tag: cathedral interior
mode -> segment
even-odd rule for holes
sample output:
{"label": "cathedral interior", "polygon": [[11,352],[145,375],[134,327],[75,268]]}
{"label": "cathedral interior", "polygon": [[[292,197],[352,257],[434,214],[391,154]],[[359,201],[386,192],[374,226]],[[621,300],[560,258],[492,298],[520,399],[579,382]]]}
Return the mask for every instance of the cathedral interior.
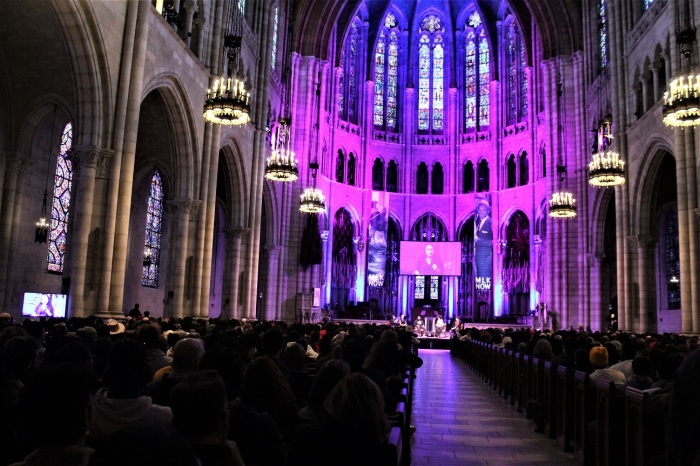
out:
{"label": "cathedral interior", "polygon": [[[692,75],[700,61],[696,33],[700,10],[694,0],[5,0],[0,18],[0,105],[0,304],[17,319],[31,315],[37,295],[50,295],[54,315],[120,317],[136,303],[156,317],[243,318],[289,321],[322,317],[372,319],[434,311],[451,320],[528,324],[542,318],[549,326],[604,328],[614,319],[621,330],[700,333],[699,171],[700,78]],[[429,249],[431,270],[423,271],[412,264]]]}

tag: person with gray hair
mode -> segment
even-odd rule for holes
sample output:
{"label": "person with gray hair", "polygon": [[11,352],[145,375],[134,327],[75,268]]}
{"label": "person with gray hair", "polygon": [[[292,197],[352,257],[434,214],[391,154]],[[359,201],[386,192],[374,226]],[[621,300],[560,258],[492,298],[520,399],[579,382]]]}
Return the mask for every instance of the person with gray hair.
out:
{"label": "person with gray hair", "polygon": [[150,383],[146,387],[146,394],[152,398],[154,403],[163,406],[169,406],[169,396],[170,392],[174,386],[187,376],[198,371],[199,367],[199,363],[204,353],[204,345],[202,340],[195,338],[184,338],[176,343],[173,349],[173,353],[171,366],[171,370],[163,374],[161,378]]}

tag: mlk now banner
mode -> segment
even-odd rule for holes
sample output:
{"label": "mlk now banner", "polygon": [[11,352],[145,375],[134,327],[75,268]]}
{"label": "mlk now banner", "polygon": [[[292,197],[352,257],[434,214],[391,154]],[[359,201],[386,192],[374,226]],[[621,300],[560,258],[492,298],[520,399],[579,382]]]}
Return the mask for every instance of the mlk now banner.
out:
{"label": "mlk now banner", "polygon": [[477,291],[489,291],[492,289],[493,247],[493,235],[491,215],[491,206],[488,198],[483,197],[476,199],[476,211],[474,224],[475,228],[474,241],[475,287]]}
{"label": "mlk now banner", "polygon": [[383,287],[385,278],[386,269],[387,247],[388,211],[388,197],[385,192],[372,192],[372,195],[367,245],[368,246],[367,267],[367,284],[371,287]]}

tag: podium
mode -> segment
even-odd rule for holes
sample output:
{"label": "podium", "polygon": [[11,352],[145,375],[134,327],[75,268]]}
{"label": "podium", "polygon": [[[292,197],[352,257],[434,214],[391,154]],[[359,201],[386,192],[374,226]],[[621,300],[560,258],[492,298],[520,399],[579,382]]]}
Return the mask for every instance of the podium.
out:
{"label": "podium", "polygon": [[425,327],[426,335],[430,337],[434,337],[436,334],[436,317],[425,317]]}

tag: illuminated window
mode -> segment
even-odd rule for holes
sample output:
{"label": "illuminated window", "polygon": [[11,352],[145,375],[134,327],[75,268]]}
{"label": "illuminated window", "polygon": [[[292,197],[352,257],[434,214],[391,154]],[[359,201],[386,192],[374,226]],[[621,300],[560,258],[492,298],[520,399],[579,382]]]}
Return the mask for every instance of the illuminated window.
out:
{"label": "illuminated window", "polygon": [[159,265],[159,260],[161,248],[162,223],[163,203],[164,196],[161,176],[156,168],[151,179],[146,224],[144,247],[144,262],[142,272],[142,285],[149,287],[157,287],[158,283]]}
{"label": "illuminated window", "polygon": [[507,83],[507,124],[513,124],[525,118],[528,112],[528,86],[526,68],[527,70],[527,55],[526,50],[522,36],[514,20],[511,20],[507,26],[506,39]]}
{"label": "illuminated window", "polygon": [[56,165],[51,212],[51,223],[48,241],[48,253],[47,260],[48,270],[52,272],[63,272],[65,249],[67,237],[68,219],[70,204],[70,197],[72,181],[72,164],[66,157],[72,146],[72,125],[69,121],[63,129],[60,147]]}
{"label": "illuminated window", "polygon": [[439,18],[431,15],[423,19],[420,30],[418,61],[418,129],[422,131],[443,131],[444,125],[444,29]]}
{"label": "illuminated window", "polygon": [[359,61],[360,57],[360,37],[359,28],[356,22],[353,22],[341,52],[341,65],[343,72],[340,79],[338,91],[338,109],[340,118],[357,124],[358,72]]}
{"label": "illuminated window", "polygon": [[379,38],[375,49],[374,58],[375,91],[373,111],[373,123],[375,127],[393,131],[397,129],[398,101],[398,62],[399,40],[400,35],[397,21],[394,15],[389,13],[384,21],[384,25],[379,34]]}
{"label": "illuminated window", "polygon": [[414,298],[417,299],[424,299],[425,295],[425,276],[416,276],[415,279],[415,289]]}
{"label": "illuminated window", "polygon": [[644,0],[644,9],[646,10],[650,8],[654,0]]}
{"label": "illuminated window", "polygon": [[279,14],[279,7],[277,4],[274,11],[274,22],[272,39],[271,60],[271,67],[273,70],[276,68],[277,50],[278,36]]}
{"label": "illuminated window", "polygon": [[439,298],[439,276],[430,276],[430,292],[429,297],[431,300],[435,300]]}
{"label": "illuminated window", "polygon": [[239,11],[243,14],[245,14],[246,2],[246,0],[237,0],[237,3]]}
{"label": "illuminated window", "polygon": [[599,7],[599,44],[600,62],[600,66],[601,70],[606,68],[608,64],[608,54],[607,33],[606,29],[607,25],[607,17],[605,9],[605,0],[600,0]]}
{"label": "illuminated window", "polygon": [[478,12],[474,12],[469,18],[466,25],[465,56],[465,130],[483,129],[489,125],[490,113],[489,107],[490,101],[490,57],[489,48],[484,27]]}

